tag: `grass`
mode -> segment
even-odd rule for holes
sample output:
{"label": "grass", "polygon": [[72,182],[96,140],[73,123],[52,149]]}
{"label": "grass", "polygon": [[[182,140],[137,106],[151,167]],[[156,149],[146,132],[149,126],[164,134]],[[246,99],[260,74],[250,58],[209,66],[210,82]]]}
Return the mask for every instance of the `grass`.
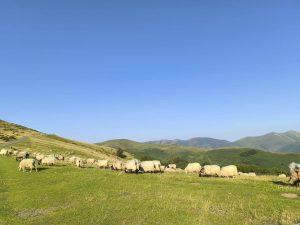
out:
{"label": "grass", "polygon": [[277,177],[262,177],[242,179],[200,178],[195,175],[179,174],[127,174],[120,172],[90,168],[82,169],[71,166],[44,167],[39,173],[25,173],[17,171],[17,163],[12,158],[0,157],[0,225],[17,224],[103,224],[178,224],[182,225],[187,224],[268,224],[291,224],[300,223],[300,198],[291,199],[280,196],[284,193],[294,193],[300,195],[300,190],[287,185],[279,185],[272,182],[273,180],[280,181]]}

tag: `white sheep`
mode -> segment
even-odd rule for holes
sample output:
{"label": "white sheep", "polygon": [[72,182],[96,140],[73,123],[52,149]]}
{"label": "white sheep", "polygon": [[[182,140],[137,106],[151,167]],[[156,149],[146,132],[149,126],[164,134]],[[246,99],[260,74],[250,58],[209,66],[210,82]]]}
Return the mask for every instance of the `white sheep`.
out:
{"label": "white sheep", "polygon": [[115,170],[124,170],[125,168],[125,163],[123,161],[119,160],[115,160],[112,164],[112,169]]}
{"label": "white sheep", "polygon": [[140,164],[140,169],[142,172],[149,173],[151,172],[152,173],[156,171],[155,165],[154,161],[142,161]]}
{"label": "white sheep", "polygon": [[136,172],[136,174],[139,170],[140,166],[140,161],[136,159],[132,159],[132,160],[127,161],[125,165],[125,172]]}
{"label": "white sheep", "polygon": [[1,149],[0,151],[0,155],[5,156],[7,156],[9,154],[7,149]]}
{"label": "white sheep", "polygon": [[38,169],[37,171],[37,163],[35,159],[23,159],[19,164],[19,171],[23,170],[24,173],[25,171],[25,169],[30,169],[30,172],[32,172],[32,169],[35,169],[37,173]]}
{"label": "white sheep", "polygon": [[289,166],[290,170],[290,175],[291,173],[289,181],[293,180],[292,181],[295,186],[300,186],[300,163],[298,164],[293,162],[293,164],[292,162]]}
{"label": "white sheep", "polygon": [[109,167],[109,163],[108,160],[99,160],[96,162],[96,166],[99,168],[108,168]]}
{"label": "white sheep", "polygon": [[176,170],[176,164],[170,164],[166,167],[168,168]]}
{"label": "white sheep", "polygon": [[200,172],[199,175],[202,176],[219,176],[221,168],[220,170],[220,166],[216,165],[206,165],[202,167]]}
{"label": "white sheep", "polygon": [[232,178],[238,175],[238,171],[236,166],[234,165],[228,165],[230,166],[225,166],[221,168],[220,175],[218,176],[223,177],[232,177]]}
{"label": "white sheep", "polygon": [[96,161],[96,160],[92,158],[89,158],[86,160],[87,164],[91,165],[95,163]]}
{"label": "white sheep", "polygon": [[188,173],[199,173],[201,169],[201,167],[200,163],[189,163],[185,169],[185,172]]}
{"label": "white sheep", "polygon": [[162,171],[161,166],[161,162],[159,160],[155,160],[153,161],[155,169],[154,172],[161,172]]}
{"label": "white sheep", "polygon": [[81,158],[77,158],[75,164],[77,167],[82,168],[84,163],[83,164],[83,160]]}
{"label": "white sheep", "polygon": [[42,165],[46,165],[53,166],[54,165],[56,160],[54,156],[47,156],[43,158],[42,157],[41,163]]}

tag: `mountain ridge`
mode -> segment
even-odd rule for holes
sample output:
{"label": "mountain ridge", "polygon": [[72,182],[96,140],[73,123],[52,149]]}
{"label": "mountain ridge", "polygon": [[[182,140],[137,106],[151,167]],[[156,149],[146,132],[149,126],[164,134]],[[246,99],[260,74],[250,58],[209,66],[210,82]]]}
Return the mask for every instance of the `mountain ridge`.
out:
{"label": "mountain ridge", "polygon": [[[226,140],[206,137],[199,137],[191,138],[186,140],[176,139],[164,139],[145,142],[146,143],[154,144],[171,145],[175,145],[197,147],[211,149],[217,148],[230,147],[245,147],[254,148],[266,151],[275,152],[300,152],[300,133],[294,130],[290,130],[282,133],[276,132],[271,132],[263,135],[257,136],[250,136],[242,138],[236,141],[231,142]],[[291,149],[288,147],[291,146]]]}

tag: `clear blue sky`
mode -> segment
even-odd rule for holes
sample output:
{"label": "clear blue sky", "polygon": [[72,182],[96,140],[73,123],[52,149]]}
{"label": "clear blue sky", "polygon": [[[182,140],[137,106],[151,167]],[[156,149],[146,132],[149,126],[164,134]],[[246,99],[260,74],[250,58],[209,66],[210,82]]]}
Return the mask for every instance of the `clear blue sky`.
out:
{"label": "clear blue sky", "polygon": [[271,131],[300,130],[300,1],[253,0],[243,1],[162,0],[92,1],[85,0],[69,1],[54,0],[48,1],[10,0],[0,2],[0,71],[1,93],[0,118],[34,128],[49,133],[55,133],[62,136],[92,142],[118,138],[127,138],[137,140],[146,140],[166,138],[187,138],[197,136],[207,136],[232,140],[248,135],[256,135]]}

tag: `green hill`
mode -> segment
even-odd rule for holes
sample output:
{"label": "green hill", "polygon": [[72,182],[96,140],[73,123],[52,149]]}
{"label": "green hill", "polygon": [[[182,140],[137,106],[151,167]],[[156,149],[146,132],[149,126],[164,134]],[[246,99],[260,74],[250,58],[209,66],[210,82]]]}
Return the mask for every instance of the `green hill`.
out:
{"label": "green hill", "polygon": [[284,146],[279,149],[278,151],[281,152],[289,152],[300,153],[300,140],[299,142],[295,142]]}
{"label": "green hill", "polygon": [[[110,147],[80,142],[64,138],[54,135],[45,134],[43,133],[26,127],[0,120],[0,148],[8,148],[12,147],[21,150],[27,150],[31,152],[37,152],[49,154],[52,153],[57,153],[65,155],[75,155],[84,157],[103,158],[108,159],[112,158],[116,158],[117,153],[116,149]],[[124,156],[131,157],[126,151]]]}
{"label": "green hill", "polygon": [[231,147],[212,150],[208,150],[192,147],[188,147],[173,145],[163,145],[147,143],[141,143],[123,139],[115,140],[99,143],[101,145],[122,149],[133,154],[136,157],[142,160],[147,160],[156,159],[161,160],[163,164],[176,163],[179,167],[183,168],[190,162],[198,162],[202,164],[217,164],[221,166],[225,165],[234,164],[239,166],[244,172],[254,171],[258,173],[274,173],[287,172],[288,170],[287,166],[291,162],[295,161],[300,162],[300,154],[284,154],[267,152],[260,150],[249,148],[245,148]]}
{"label": "green hill", "polygon": [[233,143],[236,146],[248,147],[260,149],[269,151],[273,151],[296,152],[300,152],[300,148],[298,149],[291,150],[289,149],[289,145],[294,143],[296,142],[300,142],[300,133],[295,131],[287,131],[289,132],[281,133],[277,133],[273,132],[265,135],[254,137],[247,137],[239,140]]}

